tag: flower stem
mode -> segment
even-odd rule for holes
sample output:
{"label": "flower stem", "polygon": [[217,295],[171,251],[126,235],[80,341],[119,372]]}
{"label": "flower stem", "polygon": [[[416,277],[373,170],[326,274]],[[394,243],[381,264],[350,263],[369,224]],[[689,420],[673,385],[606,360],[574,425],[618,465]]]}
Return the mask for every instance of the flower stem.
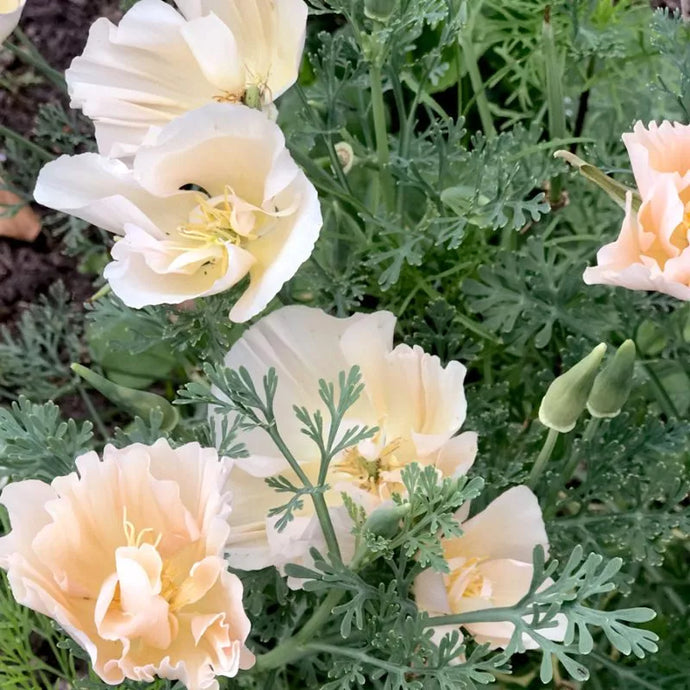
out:
{"label": "flower stem", "polygon": [[328,620],[332,614],[332,610],[345,594],[345,590],[334,589],[326,597],[311,617],[299,631],[296,635],[286,640],[270,651],[256,658],[256,668],[261,671],[272,670],[286,665],[302,656],[306,651],[303,647],[306,643],[310,642],[312,638]]}
{"label": "flower stem", "polygon": [[57,70],[50,66],[33,43],[28,37],[20,28],[15,28],[14,35],[19,41],[22,47],[6,42],[3,47],[7,48],[23,61],[32,66],[42,73],[51,83],[65,93],[67,90],[66,82],[62,74]]}
{"label": "flower stem", "polygon": [[534,464],[530,473],[528,483],[529,488],[534,489],[536,486],[552,453],[559,435],[558,431],[550,428],[541,451]]}
{"label": "flower stem", "polygon": [[[317,517],[319,521],[330,556],[336,562],[341,562],[342,559],[336,535],[325,500],[323,493],[313,492],[311,496]],[[266,430],[271,438],[300,480],[305,488],[313,488],[313,485],[292,453],[283,440],[275,425],[270,425]]]}
{"label": "flower stem", "polygon": [[[581,457],[579,452],[574,452],[571,456],[562,473],[561,478],[561,484],[565,484],[570,480],[576,469]],[[582,440],[585,444],[589,444],[595,436],[601,424],[601,418],[591,417],[588,422]]]}
{"label": "flower stem", "polygon": [[[549,139],[561,139],[566,137],[566,121],[563,90],[562,84],[563,80],[563,75],[555,40],[550,14],[550,5],[545,8],[542,35],[542,46],[545,64],[546,90],[548,114]],[[562,177],[559,173],[550,180],[550,203],[555,205],[561,202],[562,188]]]}
{"label": "flower stem", "polygon": [[14,141],[25,148],[35,153],[43,159],[47,161],[52,160],[55,156],[45,149],[34,143],[15,131],[5,126],[0,125],[0,136]]}
{"label": "flower stem", "polygon": [[488,100],[486,96],[486,89],[479,70],[475,49],[470,36],[463,30],[459,36],[458,40],[473,90],[476,103],[483,130],[487,139],[492,139],[496,137],[496,132],[491,113]]}
{"label": "flower stem", "polygon": [[371,97],[378,164],[380,173],[380,180],[385,208],[391,212],[394,207],[394,190],[393,181],[389,167],[390,163],[390,154],[388,146],[388,135],[386,127],[385,110],[382,83],[382,75],[380,66],[375,59],[370,66],[369,74],[370,78]]}

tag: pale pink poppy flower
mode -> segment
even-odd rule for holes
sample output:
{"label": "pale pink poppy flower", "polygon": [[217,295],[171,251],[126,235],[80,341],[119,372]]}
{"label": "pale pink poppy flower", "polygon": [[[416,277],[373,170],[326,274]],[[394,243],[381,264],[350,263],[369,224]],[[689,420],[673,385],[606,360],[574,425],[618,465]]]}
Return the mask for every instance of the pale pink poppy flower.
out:
{"label": "pale pink poppy flower", "polygon": [[675,122],[664,121],[659,125],[652,121],[646,128],[643,123],[638,121],[633,128],[633,132],[623,134],[623,140],[627,148],[638,189],[643,198],[649,194],[656,180],[661,176],[669,176],[676,179],[679,190],[690,186],[690,126]]}
{"label": "pale pink poppy flower", "polygon": [[190,690],[217,690],[216,675],[233,676],[254,662],[244,644],[251,626],[242,606],[243,587],[239,579],[227,571],[222,552],[229,533],[230,498],[227,466],[219,461],[216,451],[192,443],[173,450],[164,439],[151,446],[134,444],[122,449],[107,446],[102,461],[94,451],[76,459],[77,471],[47,483],[31,479],[7,485],[0,499],[8,510],[12,531],[0,540],[0,567],[7,570],[12,591],[18,602],[54,619],[88,653],[95,671],[107,684],[119,684],[125,679],[153,682],[155,676],[180,680]]}

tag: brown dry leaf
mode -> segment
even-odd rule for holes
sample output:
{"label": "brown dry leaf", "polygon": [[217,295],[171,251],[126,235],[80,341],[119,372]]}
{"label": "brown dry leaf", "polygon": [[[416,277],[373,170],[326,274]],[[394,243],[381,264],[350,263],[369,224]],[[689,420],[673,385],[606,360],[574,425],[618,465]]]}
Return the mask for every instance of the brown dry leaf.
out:
{"label": "brown dry leaf", "polygon": [[7,207],[13,206],[22,202],[21,198],[9,190],[0,190],[0,237],[7,237],[28,242],[33,242],[41,231],[41,223],[39,218],[35,212],[27,205],[22,208],[14,215],[10,217],[3,217],[3,213],[7,211]]}

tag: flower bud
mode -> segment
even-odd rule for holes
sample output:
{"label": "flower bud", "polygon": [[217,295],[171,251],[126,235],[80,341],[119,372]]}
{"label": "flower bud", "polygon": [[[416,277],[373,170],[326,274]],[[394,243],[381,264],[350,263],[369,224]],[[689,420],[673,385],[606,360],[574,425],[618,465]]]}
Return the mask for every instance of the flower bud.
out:
{"label": "flower bud", "polygon": [[602,342],[588,355],[566,372],[554,380],[549,387],[541,403],[539,411],[539,420],[546,426],[562,433],[567,433],[573,429],[580,415],[585,408],[599,366],[606,350],[606,345]]}
{"label": "flower bud", "polygon": [[137,390],[113,383],[104,377],[79,364],[73,363],[71,369],[114,404],[133,415],[141,417],[144,421],[148,421],[151,412],[158,408],[163,416],[160,429],[164,431],[170,431],[178,424],[180,417],[176,408],[166,399],[158,395],[145,391]]}
{"label": "flower bud", "polygon": [[632,385],[632,379],[636,353],[636,349],[632,340],[626,340],[619,348],[612,360],[596,377],[587,402],[587,409],[593,417],[614,417],[619,414],[629,395]]}
{"label": "flower bud", "polygon": [[383,23],[389,20],[393,13],[397,4],[396,0],[364,0],[364,9],[365,15],[369,18]]}
{"label": "flower bud", "polygon": [[364,530],[385,538],[392,538],[399,531],[401,518],[402,520],[409,510],[409,504],[402,504],[404,505],[384,506],[375,509],[369,516],[364,525]]}
{"label": "flower bud", "polygon": [[644,320],[638,328],[636,335],[637,346],[642,354],[653,357],[661,353],[668,343],[668,336],[665,330],[650,320]]}

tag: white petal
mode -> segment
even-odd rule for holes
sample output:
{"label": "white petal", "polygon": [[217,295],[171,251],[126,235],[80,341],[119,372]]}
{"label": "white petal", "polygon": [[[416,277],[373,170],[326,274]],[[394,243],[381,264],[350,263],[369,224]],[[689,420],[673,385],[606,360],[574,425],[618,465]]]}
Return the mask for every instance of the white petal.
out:
{"label": "white petal", "polygon": [[0,0],[0,44],[8,37],[16,27],[18,23],[25,4],[25,0]]}
{"label": "white petal", "polygon": [[293,205],[295,199],[299,199],[299,207],[294,214],[278,219],[273,230],[260,238],[249,242],[247,248],[257,260],[250,272],[250,285],[230,311],[230,319],[236,322],[244,322],[260,313],[288,280],[293,277],[299,268],[311,255],[322,226],[321,208],[316,190],[303,173],[299,171],[294,182],[275,200],[277,204],[285,207]]}
{"label": "white petal", "polygon": [[142,147],[135,157],[134,169],[142,185],[155,194],[163,195],[172,193],[187,184],[193,183],[204,189],[211,197],[223,195],[228,185],[243,200],[261,208],[266,199],[265,192],[266,181],[279,158],[281,166],[286,166],[289,181],[297,176],[299,169],[291,159],[285,157],[285,140],[278,126],[267,119],[261,112],[239,104],[213,103],[183,115],[161,129],[154,145]]}
{"label": "white petal", "polygon": [[477,453],[478,445],[478,440],[477,433],[469,431],[460,434],[452,438],[440,447],[434,464],[442,473],[446,477],[458,477],[466,474],[473,465]]}
{"label": "white petal", "polygon": [[525,486],[517,486],[503,493],[478,514],[462,525],[463,535],[446,541],[446,556],[450,558],[461,556],[470,558],[493,559],[506,558],[531,563],[533,550],[536,545],[542,545],[548,554],[548,540],[538,500],[531,490]]}
{"label": "white petal", "polygon": [[206,80],[220,91],[228,91],[232,93],[243,93],[246,81],[244,69],[241,56],[238,51],[236,40],[228,27],[214,13],[189,22],[183,26],[181,32],[205,76]]}
{"label": "white petal", "polygon": [[[206,12],[214,12],[228,25],[237,39],[248,73],[256,83],[266,82],[272,98],[276,98],[296,81],[304,44],[308,11],[306,4],[301,0],[280,0],[276,3],[269,0],[205,0],[203,7]],[[180,0],[179,5],[186,6],[186,11],[193,13],[198,10],[190,6],[194,1]]]}
{"label": "white petal", "polygon": [[[158,241],[134,224],[125,226],[125,237],[113,245],[112,254],[115,261],[107,265],[104,274],[113,290],[129,307],[136,308],[158,304],[177,304],[187,300],[222,292],[238,282],[246,274],[255,259],[252,255],[236,245],[226,244],[225,249],[228,256],[228,271],[222,275],[217,268],[221,265],[202,267],[190,274],[178,254],[171,254],[165,242]],[[199,257],[190,256],[195,262]]]}
{"label": "white petal", "polygon": [[419,610],[428,612],[431,616],[451,614],[452,612],[449,602],[443,574],[435,571],[429,568],[416,577],[414,584],[414,593],[416,602]]}
{"label": "white petal", "polygon": [[40,172],[34,193],[37,202],[47,207],[73,215],[115,234],[124,234],[126,223],[134,223],[153,237],[165,238],[164,230],[178,227],[181,218],[186,219],[190,210],[198,204],[196,192],[178,191],[166,197],[154,196],[139,185],[130,169],[121,161],[113,160],[91,153],[74,156],[62,156],[44,166]]}
{"label": "white petal", "polygon": [[85,114],[95,120],[99,142],[110,145],[99,150],[107,156],[122,152],[133,153],[141,143],[149,127],[164,124],[184,112],[209,102],[216,88],[207,81],[182,35],[181,30],[186,23],[181,15],[161,0],[140,0],[125,15],[117,28],[106,19],[98,19],[91,28],[84,53],[74,60],[66,75],[73,107],[82,108]]}

